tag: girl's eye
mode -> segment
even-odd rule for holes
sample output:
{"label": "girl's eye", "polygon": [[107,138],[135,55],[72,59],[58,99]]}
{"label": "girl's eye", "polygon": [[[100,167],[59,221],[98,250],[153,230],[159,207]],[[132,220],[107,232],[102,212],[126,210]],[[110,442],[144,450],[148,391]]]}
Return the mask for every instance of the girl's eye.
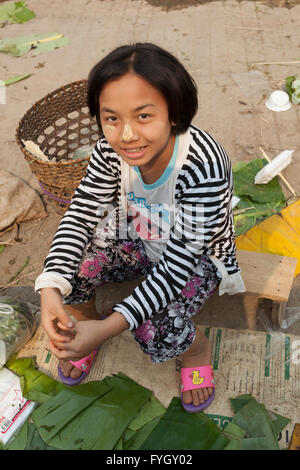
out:
{"label": "girl's eye", "polygon": [[109,116],[107,117],[103,120],[110,122],[115,122],[117,120],[116,116]]}
{"label": "girl's eye", "polygon": [[143,113],[139,115],[139,118],[142,120],[144,120],[148,118],[149,116],[149,114],[145,113]]}

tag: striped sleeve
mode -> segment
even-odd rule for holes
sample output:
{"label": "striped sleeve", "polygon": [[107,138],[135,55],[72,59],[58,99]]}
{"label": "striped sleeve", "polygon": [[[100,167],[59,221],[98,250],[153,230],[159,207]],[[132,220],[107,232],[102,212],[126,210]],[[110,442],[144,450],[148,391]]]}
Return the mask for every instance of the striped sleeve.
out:
{"label": "striped sleeve", "polygon": [[121,312],[127,320],[131,329],[135,329],[146,320],[164,308],[178,296],[195,270],[200,255],[209,253],[210,248],[216,241],[221,239],[226,240],[226,231],[230,230],[230,224],[228,220],[228,211],[231,206],[231,189],[226,179],[214,178],[207,178],[185,191],[180,201],[175,223],[170,232],[169,238],[164,251],[157,265],[143,282],[135,288],[132,294],[123,301],[114,306],[114,310]]}
{"label": "striped sleeve", "polygon": [[83,251],[86,245],[91,239],[93,231],[99,220],[99,215],[105,208],[108,204],[112,202],[116,194],[118,186],[118,173],[117,168],[118,162],[105,146],[100,140],[95,147],[87,168],[86,174],[82,179],[73,196],[70,206],[62,218],[53,239],[49,253],[44,262],[44,270],[41,276],[46,273],[53,272],[63,276],[63,278],[70,282],[81,260]]}

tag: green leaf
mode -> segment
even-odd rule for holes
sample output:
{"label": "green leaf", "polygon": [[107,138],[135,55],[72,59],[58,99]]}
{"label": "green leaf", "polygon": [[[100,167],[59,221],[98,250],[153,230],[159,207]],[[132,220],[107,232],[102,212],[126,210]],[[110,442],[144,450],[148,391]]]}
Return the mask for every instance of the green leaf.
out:
{"label": "green leaf", "polygon": [[258,158],[241,167],[233,166],[234,188],[234,192],[236,196],[250,196],[252,200],[261,203],[265,203],[270,201],[284,201],[285,199],[280,185],[277,178],[273,178],[269,183],[259,185],[254,183],[256,174],[269,162],[264,158]]}
{"label": "green leaf", "polygon": [[234,215],[234,225],[237,236],[242,234],[264,219],[277,213],[286,206],[286,201],[277,177],[273,178],[268,184],[264,184],[258,185],[254,183],[255,174],[268,163],[266,159],[257,159],[245,164],[244,162],[236,164],[233,168],[234,188],[234,194],[241,199],[234,210],[244,209],[244,212]]}
{"label": "green leaf", "polygon": [[35,13],[27,8],[25,5],[26,1],[19,1],[17,2],[8,2],[0,6],[0,22],[19,23],[23,23],[35,17]]}
{"label": "green leaf", "polygon": [[66,387],[61,383],[44,374],[37,369],[34,358],[22,358],[16,359],[14,355],[6,364],[9,369],[21,376],[20,380],[23,396],[28,399],[39,403],[43,403],[47,401],[57,394],[58,392]]}
{"label": "green leaf", "polygon": [[150,400],[144,404],[139,413],[137,417],[130,423],[128,428],[134,431],[136,431],[150,421],[156,417],[162,416],[166,411],[162,404],[151,394]]}
{"label": "green leaf", "polygon": [[244,209],[248,209],[244,212],[239,214],[234,214],[234,221],[235,231],[237,236],[242,234],[260,222],[264,219],[269,217],[277,213],[285,207],[287,202],[283,201],[276,202],[271,200],[266,203],[259,203],[246,196],[240,196],[240,200],[238,204],[235,209],[237,210]]}
{"label": "green leaf", "polygon": [[235,413],[237,412],[250,401],[253,397],[251,394],[243,394],[245,395],[240,395],[233,399],[230,399],[230,402],[233,409]]}
{"label": "green leaf", "polygon": [[125,440],[125,442],[123,438],[124,444],[124,450],[136,450],[140,449],[142,445],[146,440],[160,421],[161,417],[156,417],[137,430],[130,439]]}
{"label": "green leaf", "polygon": [[[87,384],[77,385],[76,388],[61,390],[57,395],[40,406],[33,412],[31,416],[43,439],[46,442],[50,445],[51,441],[69,424],[73,422],[75,418],[79,415],[95,401],[101,396],[107,393],[111,388],[108,384],[103,381],[101,382],[90,382]],[[84,429],[80,431],[84,432]]]}
{"label": "green leaf", "polygon": [[5,86],[6,86],[10,85],[27,78],[30,76],[31,76],[31,74],[27,74],[27,75],[18,76],[14,76],[10,77],[7,79],[3,81]]}
{"label": "green leaf", "polygon": [[[267,418],[273,432],[275,438],[277,439],[280,433],[287,425],[291,420],[291,419],[280,415],[269,410],[266,410],[262,404],[263,408],[261,410]],[[233,409],[236,413],[240,410],[252,400],[255,400],[251,394],[245,394],[229,400]]]}
{"label": "green leaf", "polygon": [[127,450],[131,450],[138,449],[139,447],[145,440],[152,431],[158,422],[160,418],[166,411],[166,410],[156,398],[152,394],[150,399],[141,409],[139,413],[135,419],[130,423],[123,436],[123,447]]}
{"label": "green leaf", "polygon": [[279,449],[277,437],[278,437],[275,433],[270,416],[264,406],[258,402],[252,397],[237,413],[232,420],[233,423],[241,427],[247,432],[247,438],[264,438],[262,439],[249,442],[245,444],[242,441],[242,450],[244,445],[248,446],[249,449],[251,444],[253,449],[263,448],[266,449]]}
{"label": "green leaf", "polygon": [[47,445],[42,439],[37,429],[33,423],[31,423],[27,420],[21,428],[13,438],[9,442],[4,449],[7,450],[58,450],[54,448]]}
{"label": "green leaf", "polygon": [[187,412],[183,409],[180,398],[174,397],[171,402],[165,413],[160,419],[158,423],[146,440],[139,449],[146,450],[212,450],[223,449],[228,444],[229,440],[211,419],[203,412],[191,414]]}
{"label": "green leaf", "polygon": [[4,449],[7,450],[25,450],[26,448],[27,441],[28,435],[28,419],[11,440],[5,445]]}
{"label": "green leaf", "polygon": [[9,39],[0,40],[0,52],[15,56],[21,56],[32,50],[34,51],[32,55],[35,56],[43,52],[47,52],[66,45],[69,44],[69,39],[65,37],[60,33],[56,32],[50,32],[52,33],[36,34],[25,36],[21,36]]}
{"label": "green leaf", "polygon": [[225,427],[223,430],[223,432],[227,435],[238,438],[242,438],[245,436],[246,432],[244,429],[232,422],[229,422]]}
{"label": "green leaf", "polygon": [[292,76],[290,76],[286,77],[285,84],[287,94],[288,93],[290,100],[292,99],[293,90],[292,85],[292,84],[298,77],[294,75]]}
{"label": "green leaf", "polygon": [[5,247],[5,245],[0,245],[0,253],[4,251]]}
{"label": "green leaf", "polygon": [[274,445],[274,443],[267,437],[258,437],[254,438],[247,438],[242,440],[241,443],[241,450],[279,450],[279,446]]}
{"label": "green leaf", "polygon": [[135,418],[142,406],[150,399],[151,391],[137,384],[129,379],[118,376],[108,377],[101,381],[79,385],[62,391],[50,400],[43,404],[32,413],[32,418],[43,440],[49,445],[59,449],[71,450],[82,449],[106,450],[114,448],[119,442],[121,437],[131,421]]}
{"label": "green leaf", "polygon": [[298,89],[293,92],[292,97],[291,99],[294,104],[299,104],[300,102],[300,89]]}

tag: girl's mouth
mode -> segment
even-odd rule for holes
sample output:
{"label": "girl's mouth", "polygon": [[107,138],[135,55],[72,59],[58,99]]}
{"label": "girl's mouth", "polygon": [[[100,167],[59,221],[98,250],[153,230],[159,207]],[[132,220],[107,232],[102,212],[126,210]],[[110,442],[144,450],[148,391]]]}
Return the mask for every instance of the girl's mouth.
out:
{"label": "girl's mouth", "polygon": [[122,151],[124,155],[128,158],[133,159],[137,159],[142,157],[145,153],[147,149],[147,146],[141,146],[143,147],[127,148],[122,148]]}

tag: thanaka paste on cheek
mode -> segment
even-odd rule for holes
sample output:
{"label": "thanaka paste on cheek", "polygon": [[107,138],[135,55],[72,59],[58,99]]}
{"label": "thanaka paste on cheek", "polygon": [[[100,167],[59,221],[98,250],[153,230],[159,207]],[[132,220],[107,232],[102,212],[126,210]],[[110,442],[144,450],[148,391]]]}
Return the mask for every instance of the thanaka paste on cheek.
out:
{"label": "thanaka paste on cheek", "polygon": [[114,135],[115,131],[116,130],[114,126],[109,125],[105,125],[101,127],[103,128],[102,129],[105,137],[109,138],[109,136]]}

